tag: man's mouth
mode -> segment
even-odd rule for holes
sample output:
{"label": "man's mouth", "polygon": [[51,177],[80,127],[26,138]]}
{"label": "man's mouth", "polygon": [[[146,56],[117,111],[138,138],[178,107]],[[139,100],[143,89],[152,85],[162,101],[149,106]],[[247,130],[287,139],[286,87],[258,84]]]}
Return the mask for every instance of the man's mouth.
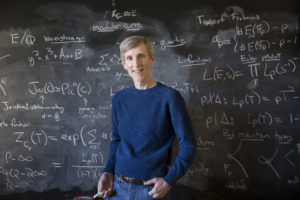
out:
{"label": "man's mouth", "polygon": [[143,69],[135,69],[131,71],[134,72],[138,73],[143,71]]}

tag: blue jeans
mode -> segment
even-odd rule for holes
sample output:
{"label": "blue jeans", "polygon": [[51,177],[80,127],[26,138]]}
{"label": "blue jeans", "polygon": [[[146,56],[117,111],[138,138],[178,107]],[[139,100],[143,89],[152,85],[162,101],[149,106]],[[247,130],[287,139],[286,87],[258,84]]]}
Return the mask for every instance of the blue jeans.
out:
{"label": "blue jeans", "polygon": [[[138,185],[126,183],[127,182],[123,182],[118,178],[120,177],[115,176],[114,179],[114,184],[113,189],[114,187],[114,192],[111,197],[104,199],[107,200],[151,200],[156,199],[149,195],[149,191],[154,187],[152,186]],[[165,200],[165,198],[164,198],[160,200]]]}

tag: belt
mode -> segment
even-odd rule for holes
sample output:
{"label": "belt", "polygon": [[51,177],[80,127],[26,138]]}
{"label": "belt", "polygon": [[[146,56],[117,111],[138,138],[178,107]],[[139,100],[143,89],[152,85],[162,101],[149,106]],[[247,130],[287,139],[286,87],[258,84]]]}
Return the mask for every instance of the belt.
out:
{"label": "belt", "polygon": [[124,176],[117,174],[117,178],[118,176],[119,178],[122,182],[127,182],[125,183],[140,185],[144,185],[144,181],[142,180],[129,177]]}

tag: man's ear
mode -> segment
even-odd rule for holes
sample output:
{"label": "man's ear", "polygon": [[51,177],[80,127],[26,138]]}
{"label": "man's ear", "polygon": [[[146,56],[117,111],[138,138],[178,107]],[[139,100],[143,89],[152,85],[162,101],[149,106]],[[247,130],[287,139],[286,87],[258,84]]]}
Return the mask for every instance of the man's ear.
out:
{"label": "man's ear", "polygon": [[154,63],[154,56],[151,57],[152,63],[151,67]]}

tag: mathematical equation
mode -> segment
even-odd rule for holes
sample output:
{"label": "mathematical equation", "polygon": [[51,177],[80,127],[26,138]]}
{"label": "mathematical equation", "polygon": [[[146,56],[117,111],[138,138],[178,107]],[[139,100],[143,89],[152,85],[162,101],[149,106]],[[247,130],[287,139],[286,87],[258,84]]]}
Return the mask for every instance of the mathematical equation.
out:
{"label": "mathematical equation", "polygon": [[30,133],[28,132],[21,131],[13,132],[12,135],[14,135],[14,139],[16,144],[21,144],[26,150],[31,151],[33,150],[33,147],[38,146],[48,146],[50,142],[53,142],[58,143],[59,141],[70,142],[73,146],[83,145],[84,147],[88,147],[92,149],[98,149],[101,144],[101,139],[104,140],[110,140],[110,134],[106,133],[101,133],[103,134],[97,133],[97,129],[89,129],[88,130],[86,126],[83,126],[80,131],[79,133],[67,133],[61,134],[61,136],[54,135],[48,133],[44,130],[43,129],[36,131],[35,130]]}

